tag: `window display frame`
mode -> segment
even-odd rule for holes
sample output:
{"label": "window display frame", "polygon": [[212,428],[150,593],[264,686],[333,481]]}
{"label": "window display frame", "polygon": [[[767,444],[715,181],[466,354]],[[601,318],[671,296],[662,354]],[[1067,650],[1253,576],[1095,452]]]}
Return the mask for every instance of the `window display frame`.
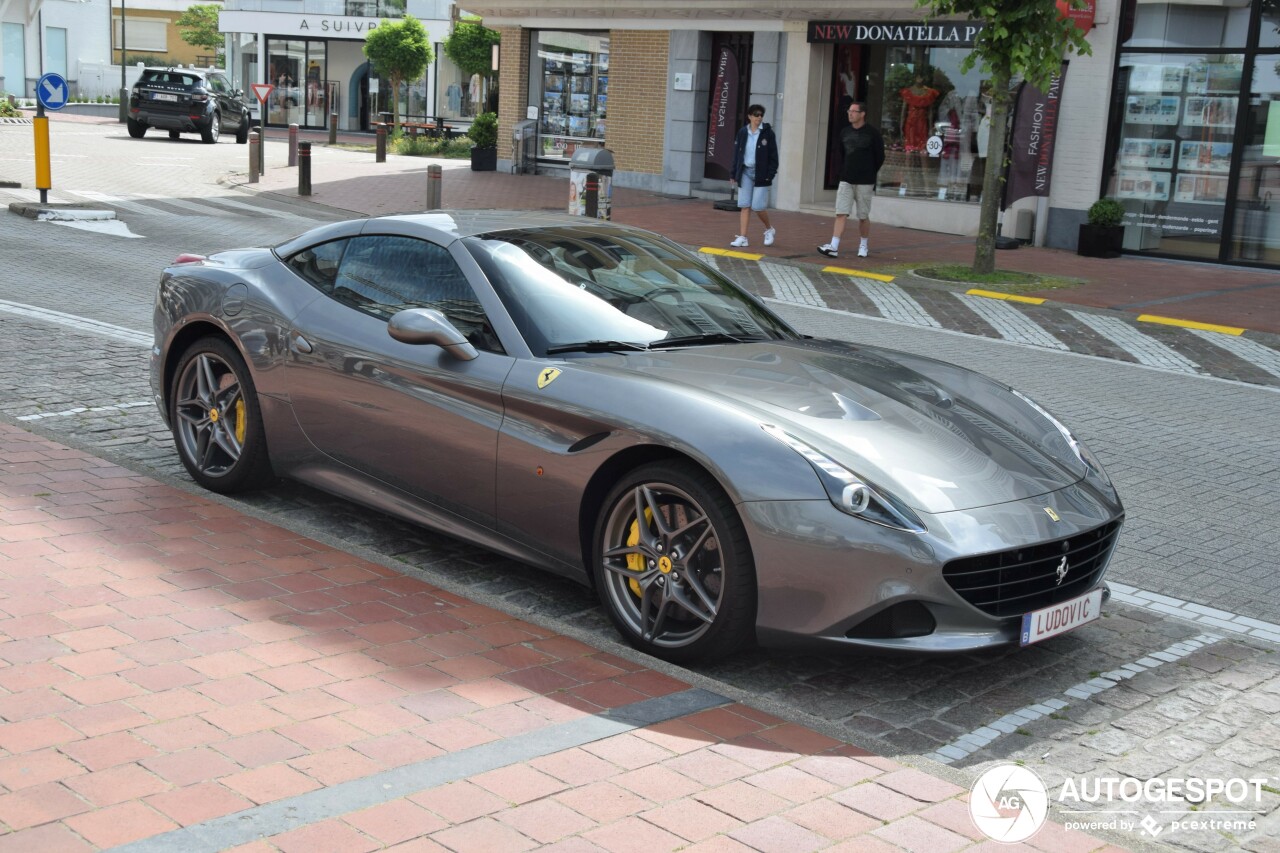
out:
{"label": "window display frame", "polygon": [[[538,108],[536,152],[539,161],[567,163],[579,145],[603,146],[606,132],[609,64],[609,34],[604,32],[538,31],[532,44],[530,63],[530,103]],[[603,50],[588,49],[594,45]]]}

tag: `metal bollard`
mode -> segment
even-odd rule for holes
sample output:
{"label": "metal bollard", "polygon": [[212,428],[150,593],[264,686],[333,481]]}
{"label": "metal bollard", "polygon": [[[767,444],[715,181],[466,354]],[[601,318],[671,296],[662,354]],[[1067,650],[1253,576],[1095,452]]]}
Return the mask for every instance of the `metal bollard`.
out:
{"label": "metal bollard", "polygon": [[385,124],[379,124],[376,133],[376,163],[384,163],[386,160],[386,149],[387,133]]}
{"label": "metal bollard", "polygon": [[311,143],[304,141],[299,144],[297,164],[298,168],[298,196],[310,196],[312,191],[311,182]]}
{"label": "metal bollard", "polygon": [[263,126],[259,132],[258,142],[257,146],[259,150],[258,161],[260,175],[265,175],[265,141],[266,137],[265,126]]}
{"label": "metal bollard", "polygon": [[427,195],[426,210],[436,210],[442,208],[442,167],[436,164],[428,165],[427,174]]}
{"label": "metal bollard", "polygon": [[331,112],[329,118],[329,128],[328,145],[335,145],[337,141],[338,119],[338,112]]}
{"label": "metal bollard", "polygon": [[589,172],[586,177],[584,188],[584,216],[595,219],[598,215],[598,204],[600,181],[600,175],[594,172]]}
{"label": "metal bollard", "polygon": [[260,153],[259,144],[259,135],[257,130],[251,130],[250,135],[248,148],[249,164],[249,183],[257,183],[259,179],[259,166],[258,162]]}
{"label": "metal bollard", "polygon": [[288,166],[293,167],[297,165],[298,153],[297,154],[298,138],[298,125],[294,123],[289,124],[288,139]]}

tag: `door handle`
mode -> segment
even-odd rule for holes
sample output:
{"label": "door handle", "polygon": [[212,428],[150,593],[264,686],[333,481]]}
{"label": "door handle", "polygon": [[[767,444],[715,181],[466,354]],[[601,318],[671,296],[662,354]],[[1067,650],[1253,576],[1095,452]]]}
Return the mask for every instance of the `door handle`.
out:
{"label": "door handle", "polygon": [[308,354],[313,352],[312,345],[299,333],[294,332],[291,336],[290,345],[290,349],[297,353]]}

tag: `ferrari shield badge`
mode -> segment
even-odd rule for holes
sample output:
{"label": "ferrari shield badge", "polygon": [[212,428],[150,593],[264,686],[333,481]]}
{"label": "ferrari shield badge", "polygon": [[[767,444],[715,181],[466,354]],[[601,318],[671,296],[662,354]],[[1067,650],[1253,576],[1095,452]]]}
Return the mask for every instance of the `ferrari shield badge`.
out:
{"label": "ferrari shield badge", "polygon": [[1044,511],[1049,517],[1052,521],[1057,522],[1061,520],[1059,515],[1055,510],[1049,507],[1043,507]]}
{"label": "ferrari shield badge", "polygon": [[538,374],[537,384],[539,389],[543,389],[553,382],[561,373],[560,369],[552,368],[545,368]]}

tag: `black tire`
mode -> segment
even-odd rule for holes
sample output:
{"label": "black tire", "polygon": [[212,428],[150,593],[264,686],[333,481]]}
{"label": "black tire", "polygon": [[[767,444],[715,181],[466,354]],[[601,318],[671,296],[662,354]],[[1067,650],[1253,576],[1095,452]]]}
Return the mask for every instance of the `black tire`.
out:
{"label": "black tire", "polygon": [[231,343],[222,337],[200,338],[189,346],[180,359],[169,394],[170,424],[181,461],[196,482],[211,491],[227,494],[254,490],[269,484],[274,478],[266,446],[265,433],[255,386],[244,361]]}
{"label": "black tire", "polygon": [[127,118],[127,127],[129,135],[133,138],[143,138],[148,128],[147,125],[143,124],[132,118]]}
{"label": "black tire", "polygon": [[200,131],[202,141],[207,144],[213,144],[217,143],[220,137],[221,129],[221,124],[219,112],[215,111],[211,114],[208,126],[204,129]]}
{"label": "black tire", "polygon": [[713,478],[690,463],[670,462],[647,464],[625,475],[608,494],[593,536],[592,568],[601,601],[618,630],[631,645],[649,654],[673,662],[712,661],[754,645],[757,608],[757,590],[753,559],[745,530],[729,497]]}
{"label": "black tire", "polygon": [[246,144],[249,139],[251,120],[247,113],[241,116],[240,123],[237,129],[235,140],[237,144]]}
{"label": "black tire", "polygon": [[180,132],[176,130],[168,130],[168,137],[172,140],[180,138]]}

